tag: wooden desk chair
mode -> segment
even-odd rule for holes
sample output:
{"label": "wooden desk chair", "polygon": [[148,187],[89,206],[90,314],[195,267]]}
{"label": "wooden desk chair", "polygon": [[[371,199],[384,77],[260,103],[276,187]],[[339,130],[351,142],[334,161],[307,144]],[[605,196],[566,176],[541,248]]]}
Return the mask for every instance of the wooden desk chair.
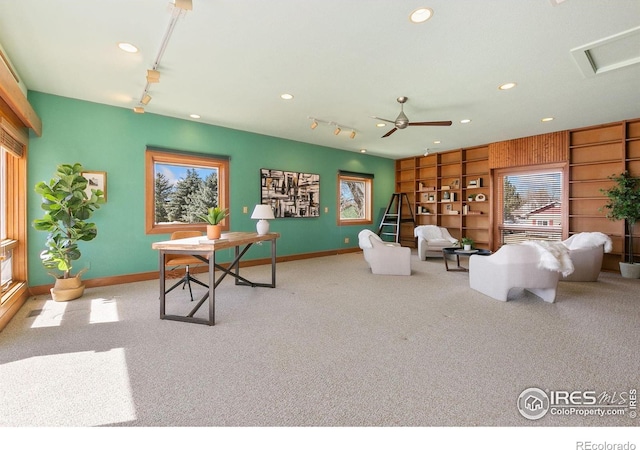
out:
{"label": "wooden desk chair", "polygon": [[[181,266],[185,266],[185,274],[180,280],[167,290],[165,291],[165,295],[177,287],[181,285],[183,290],[187,286],[189,290],[191,301],[193,301],[193,297],[191,283],[192,282],[202,286],[208,289],[208,285],[198,280],[190,275],[190,266],[206,264],[203,261],[191,255],[185,254],[165,254],[165,267],[169,270],[174,270]],[[198,231],[176,231],[171,234],[171,240],[202,236],[202,233]]]}

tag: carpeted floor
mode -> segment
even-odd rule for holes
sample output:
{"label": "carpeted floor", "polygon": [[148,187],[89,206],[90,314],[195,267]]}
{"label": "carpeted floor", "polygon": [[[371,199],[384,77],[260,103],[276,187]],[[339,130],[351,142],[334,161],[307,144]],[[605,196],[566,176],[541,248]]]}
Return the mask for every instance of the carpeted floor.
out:
{"label": "carpeted floor", "polygon": [[[445,272],[442,259],[419,260],[412,254],[412,277],[372,276],[360,252],[277,264],[277,289],[234,286],[233,280],[224,280],[217,291],[216,326],[159,320],[158,281],[152,281],[89,289],[81,300],[56,304],[45,296],[30,299],[0,335],[0,426],[531,426],[638,426],[640,419],[629,417],[630,410],[619,416],[548,415],[534,422],[521,416],[515,404],[525,388],[536,387],[546,391],[590,391],[610,396],[604,410],[640,386],[640,332],[640,282],[604,272],[597,283],[561,283],[556,303],[550,304],[526,292],[517,293],[506,304],[469,289],[467,273]],[[177,290],[169,296],[169,308],[185,310],[192,306],[185,291]],[[254,281],[269,281],[269,266],[242,269],[242,275]]]}

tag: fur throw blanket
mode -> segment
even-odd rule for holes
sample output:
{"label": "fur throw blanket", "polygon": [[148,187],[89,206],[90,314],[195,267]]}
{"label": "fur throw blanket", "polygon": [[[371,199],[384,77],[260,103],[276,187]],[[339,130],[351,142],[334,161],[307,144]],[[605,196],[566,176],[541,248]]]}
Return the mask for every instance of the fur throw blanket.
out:
{"label": "fur throw blanket", "polygon": [[572,235],[563,243],[570,249],[586,248],[595,247],[602,245],[604,246],[604,252],[608,253],[612,251],[612,242],[609,236],[600,232],[583,232]]}
{"label": "fur throw blanket", "polygon": [[569,249],[561,242],[559,242],[536,240],[523,242],[523,245],[528,245],[536,248],[540,257],[538,267],[548,270],[553,271],[561,272],[564,277],[574,272],[574,266],[569,254]]}

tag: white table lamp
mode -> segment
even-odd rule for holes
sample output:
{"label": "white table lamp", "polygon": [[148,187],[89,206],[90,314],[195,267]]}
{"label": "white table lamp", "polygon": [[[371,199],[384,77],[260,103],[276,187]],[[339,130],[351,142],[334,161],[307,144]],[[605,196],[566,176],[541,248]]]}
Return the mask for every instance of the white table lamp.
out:
{"label": "white table lamp", "polygon": [[275,219],[271,206],[262,204],[258,204],[260,205],[256,205],[251,217],[251,219],[259,219],[256,226],[258,235],[264,235],[269,233],[269,223],[266,219]]}

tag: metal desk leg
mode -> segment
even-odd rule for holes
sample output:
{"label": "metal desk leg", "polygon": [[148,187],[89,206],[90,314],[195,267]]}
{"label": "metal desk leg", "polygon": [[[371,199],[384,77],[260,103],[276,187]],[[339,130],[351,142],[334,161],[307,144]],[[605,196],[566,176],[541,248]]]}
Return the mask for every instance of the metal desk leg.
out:
{"label": "metal desk leg", "polygon": [[165,319],[165,267],[164,263],[165,255],[162,249],[159,253],[159,262],[160,294],[160,319]]}
{"label": "metal desk leg", "polygon": [[209,325],[213,326],[215,323],[215,255],[216,251],[212,251],[209,260]]}
{"label": "metal desk leg", "polygon": [[271,252],[271,256],[272,276],[272,280],[271,287],[274,288],[276,287],[276,239],[272,239]]}

